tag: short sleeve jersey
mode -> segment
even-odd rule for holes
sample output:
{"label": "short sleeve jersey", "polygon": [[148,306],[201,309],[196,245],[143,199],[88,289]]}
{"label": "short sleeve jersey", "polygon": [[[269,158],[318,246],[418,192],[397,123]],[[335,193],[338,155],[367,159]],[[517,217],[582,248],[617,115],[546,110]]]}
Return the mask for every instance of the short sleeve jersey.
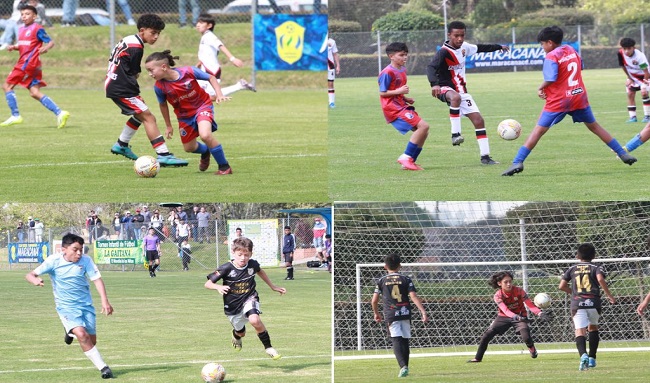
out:
{"label": "short sleeve jersey", "polygon": [[[528,297],[526,291],[520,287],[514,285],[511,292],[509,293],[504,292],[502,289],[498,289],[495,293],[493,297],[494,302],[498,305],[503,302],[509,310],[518,315],[524,316],[527,315],[524,302]],[[498,316],[507,316],[499,306],[498,311]]]}
{"label": "short sleeve jersey", "polygon": [[157,250],[157,246],[160,242],[160,240],[157,235],[149,235],[149,234],[144,237],[143,241],[145,245],[145,250],[151,251],[156,250]]}
{"label": "short sleeve jersey", "polygon": [[153,87],[159,103],[169,102],[172,106],[176,115],[180,119],[194,118],[203,108],[212,108],[212,102],[209,95],[203,90],[196,80],[209,80],[208,74],[195,67],[185,66],[173,69],[178,72],[180,77],[176,81],[158,80]]}
{"label": "short sleeve jersey", "polygon": [[67,309],[92,306],[92,300],[90,291],[89,280],[94,281],[102,277],[91,257],[83,254],[79,261],[75,263],[66,261],[61,253],[46,258],[44,262],[33,271],[37,275],[49,274],[52,282],[54,296],[57,309]]}
{"label": "short sleeve jersey", "polygon": [[[391,65],[389,65],[383,69],[378,78],[379,88],[380,92],[384,92],[397,89],[407,84],[407,75],[406,68],[398,69],[395,68]],[[387,123],[390,123],[396,120],[399,116],[400,112],[409,107],[402,94],[389,97],[380,97],[381,106]]]}
{"label": "short sleeve jersey", "polygon": [[374,293],[382,295],[383,301],[383,312],[385,320],[389,324],[396,321],[403,320],[410,320],[412,313],[412,308],[409,296],[410,292],[416,292],[415,286],[410,278],[398,273],[389,273],[378,280]]}
{"label": "short sleeve jersey", "polygon": [[224,45],[223,43],[212,31],[208,30],[202,35],[199,46],[198,55],[199,63],[201,69],[210,74],[217,77],[220,68],[220,64],[218,60],[218,55],[220,51],[220,47]]}
{"label": "short sleeve jersey", "polygon": [[335,69],[336,67],[334,58],[334,54],[339,52],[336,43],[334,39],[328,38],[327,42],[328,66],[329,69]]}
{"label": "short sleeve jersey", "polygon": [[29,72],[41,67],[40,55],[39,51],[43,44],[44,43],[49,43],[51,39],[42,26],[37,23],[33,23],[28,26],[24,26],[19,29],[17,46],[18,45],[19,58],[14,68],[22,71]]}
{"label": "short sleeve jersey", "polygon": [[260,301],[256,289],[255,275],[261,270],[260,265],[257,261],[250,259],[245,268],[238,268],[231,262],[226,263],[218,267],[216,271],[208,275],[207,278],[214,283],[223,279],[223,285],[231,287],[228,294],[223,295],[224,311],[226,315],[235,315],[241,312],[246,301],[251,298]]}
{"label": "short sleeve jersey", "polygon": [[130,35],[121,40],[113,49],[109,58],[109,63],[105,83],[106,98],[125,98],[138,96],[140,93],[139,85],[137,81],[137,77],[141,71],[141,62],[144,52],[144,43],[139,35]]}
{"label": "short sleeve jersey", "polygon": [[646,56],[642,52],[635,48],[633,55],[631,57],[626,55],[623,50],[624,49],[619,49],[618,54],[617,53],[618,58],[619,66],[625,67],[627,71],[631,76],[635,77],[640,80],[642,80],[644,76],[644,69],[648,69],[648,61]]}
{"label": "short sleeve jersey", "polygon": [[601,306],[600,285],[597,278],[598,274],[605,276],[607,275],[601,266],[592,263],[582,262],[569,268],[564,274],[562,278],[571,285],[572,294],[571,299],[571,310],[594,308],[599,310]]}
{"label": "short sleeve jersey", "polygon": [[553,112],[568,112],[586,108],[589,106],[587,92],[581,76],[582,65],[582,61],[578,53],[570,45],[562,45],[547,53],[543,65],[543,73],[544,81],[552,82],[544,90],[546,94],[546,103],[544,107],[544,111]]}

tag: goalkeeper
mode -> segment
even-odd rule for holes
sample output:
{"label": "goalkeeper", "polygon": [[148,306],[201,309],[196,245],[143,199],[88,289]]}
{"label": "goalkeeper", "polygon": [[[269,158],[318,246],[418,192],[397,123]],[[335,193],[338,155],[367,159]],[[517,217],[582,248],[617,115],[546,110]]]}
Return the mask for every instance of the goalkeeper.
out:
{"label": "goalkeeper", "polygon": [[493,298],[497,305],[498,311],[497,317],[483,334],[480,341],[479,346],[474,358],[468,361],[470,363],[476,363],[481,362],[486,351],[489,343],[496,335],[503,335],[509,328],[514,327],[515,331],[521,338],[528,348],[532,358],[536,358],[538,354],[531,336],[527,315],[526,306],[534,314],[539,316],[542,320],[547,321],[550,317],[550,312],[543,312],[538,308],[534,304],[528,297],[527,293],[521,288],[513,284],[513,275],[508,271],[499,271],[492,276],[488,284],[497,290]]}

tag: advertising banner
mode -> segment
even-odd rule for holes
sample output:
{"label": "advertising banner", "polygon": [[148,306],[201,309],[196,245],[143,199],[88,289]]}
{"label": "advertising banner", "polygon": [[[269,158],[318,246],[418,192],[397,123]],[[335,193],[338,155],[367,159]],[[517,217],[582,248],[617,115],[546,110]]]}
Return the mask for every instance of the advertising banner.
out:
{"label": "advertising banner", "polygon": [[49,242],[39,242],[37,243],[8,243],[8,258],[9,263],[42,263],[49,253]]}
{"label": "advertising banner", "polygon": [[[525,43],[523,44],[507,44],[511,50],[507,52],[496,51],[494,52],[480,52],[471,56],[466,59],[465,68],[497,67],[508,67],[521,66],[542,65],[546,54],[539,43]],[[579,51],[579,43],[577,42],[565,42],[564,44],[572,46],[577,51]]]}
{"label": "advertising banner", "polygon": [[242,236],[249,238],[253,241],[253,254],[252,258],[256,260],[263,266],[277,266],[279,261],[278,219],[263,219],[261,220],[228,220],[228,227],[229,238],[228,242],[229,254],[231,254],[231,246],[232,242],[236,237],[236,228],[242,228]]}
{"label": "advertising banner", "polygon": [[144,254],[141,240],[98,240],[94,242],[94,260],[96,264],[130,264],[128,265],[141,264],[144,262]]}

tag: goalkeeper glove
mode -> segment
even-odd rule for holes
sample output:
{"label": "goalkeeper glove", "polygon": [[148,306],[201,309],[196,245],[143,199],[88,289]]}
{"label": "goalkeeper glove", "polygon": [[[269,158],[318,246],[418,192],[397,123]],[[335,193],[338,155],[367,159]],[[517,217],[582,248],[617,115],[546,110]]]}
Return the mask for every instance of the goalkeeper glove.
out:
{"label": "goalkeeper glove", "polygon": [[512,319],[514,322],[527,321],[528,319],[527,317],[518,315],[516,313],[516,315],[512,317]]}
{"label": "goalkeeper glove", "polygon": [[550,310],[545,310],[547,311],[542,311],[539,316],[540,322],[545,323],[551,322],[554,316],[553,312]]}

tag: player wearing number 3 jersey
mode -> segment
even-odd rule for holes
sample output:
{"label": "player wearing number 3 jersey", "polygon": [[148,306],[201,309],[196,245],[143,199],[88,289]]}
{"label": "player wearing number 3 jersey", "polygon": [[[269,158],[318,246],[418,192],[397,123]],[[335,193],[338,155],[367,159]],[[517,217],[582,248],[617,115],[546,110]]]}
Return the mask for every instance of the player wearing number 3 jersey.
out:
{"label": "player wearing number 3 jersey", "polygon": [[512,166],[501,175],[511,176],[524,170],[523,162],[531,152],[544,134],[554,125],[560,122],[567,114],[572,116],[573,122],[582,122],[589,130],[600,138],[611,150],[615,152],[624,163],[632,165],[637,159],[627,153],[615,138],[596,121],[588,102],[586,89],[581,76],[582,62],[578,53],[570,46],[562,45],[563,33],[562,29],[556,26],[542,28],[537,38],[546,53],[543,65],[543,76],[544,80],[538,89],[538,96],[546,101],[545,105],[539,118],[537,124],[515,156]]}

